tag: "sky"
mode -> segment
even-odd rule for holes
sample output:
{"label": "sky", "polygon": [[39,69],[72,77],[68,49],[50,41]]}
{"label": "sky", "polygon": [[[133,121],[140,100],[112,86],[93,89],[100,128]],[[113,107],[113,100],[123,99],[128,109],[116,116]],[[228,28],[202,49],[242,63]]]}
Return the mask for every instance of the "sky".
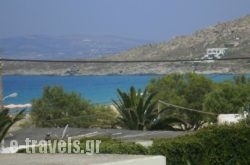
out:
{"label": "sky", "polygon": [[190,34],[202,28],[222,22],[250,14],[250,0],[0,0],[0,38],[13,36],[34,35],[54,35],[58,36],[73,35],[104,36],[115,36],[159,42],[168,40],[176,36]]}

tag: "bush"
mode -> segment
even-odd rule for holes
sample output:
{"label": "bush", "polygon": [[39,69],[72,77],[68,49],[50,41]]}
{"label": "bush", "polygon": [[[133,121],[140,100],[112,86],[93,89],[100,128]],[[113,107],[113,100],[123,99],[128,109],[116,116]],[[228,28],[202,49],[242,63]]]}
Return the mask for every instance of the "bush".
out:
{"label": "bush", "polygon": [[189,163],[193,164],[196,162],[202,162],[203,155],[204,151],[205,150],[203,145],[199,139],[195,137],[189,136],[185,136],[183,137],[171,139],[157,139],[155,140],[153,146],[148,150],[150,150],[150,154],[155,155],[162,155],[166,156],[166,160],[168,164],[185,164]]}
{"label": "bush", "polygon": [[157,155],[158,154],[166,156],[167,164],[205,164],[209,165],[226,164],[250,164],[250,159],[248,155],[250,152],[250,139],[249,141],[250,133],[250,127],[242,125],[234,125],[232,126],[215,126],[203,129],[196,132],[195,134],[171,139],[155,139],[153,146],[149,149],[151,154]]}
{"label": "bush", "polygon": [[202,129],[198,131],[193,134],[183,136],[175,138],[165,139],[155,139],[152,147],[146,148],[140,145],[133,142],[126,142],[119,140],[110,139],[109,137],[105,138],[101,137],[92,138],[84,138],[80,140],[81,144],[81,150],[86,148],[86,140],[101,140],[100,149],[100,153],[115,154],[130,154],[153,155],[162,155],[166,157],[167,164],[174,164],[182,165],[180,164],[205,165],[221,165],[225,164],[230,165],[240,164],[241,165],[250,164],[250,159],[249,155],[250,151],[250,126],[240,125],[224,126],[214,126]]}
{"label": "bush", "polygon": [[139,144],[135,144],[134,142],[128,142],[120,140],[114,139],[109,138],[111,137],[92,137],[88,138],[84,138],[80,139],[81,147],[81,149],[85,149],[86,147],[85,145],[87,140],[101,140],[100,149],[100,153],[105,154],[138,154],[143,155],[148,154],[148,150],[146,148]]}
{"label": "bush", "polygon": [[206,148],[203,159],[208,163],[206,164],[249,164],[250,162],[250,158],[248,155],[250,152],[250,128],[249,126],[239,125],[232,125],[234,126],[229,126],[211,127],[204,130],[199,131],[195,136],[201,140],[203,144]]}
{"label": "bush", "polygon": [[37,127],[65,127],[66,124],[68,124],[72,127],[89,127],[91,121],[95,120],[92,115],[92,106],[90,102],[83,98],[78,94],[73,92],[67,93],[62,87],[58,86],[48,86],[44,88],[42,97],[32,101],[32,107],[31,116],[32,120]]}
{"label": "bush", "polygon": [[62,87],[58,86],[48,86],[44,88],[43,94],[41,98],[35,99],[32,101],[32,105],[31,118],[36,127],[65,127],[68,123],[70,127],[80,127],[84,128],[95,127],[102,127],[109,128],[113,126],[115,122],[116,115],[112,109],[106,106],[96,105],[93,104],[89,101],[82,97],[78,94],[74,92],[69,93],[65,91]]}
{"label": "bush", "polygon": [[112,141],[105,143],[105,142],[100,145],[100,151],[101,153],[116,154],[131,154],[140,155],[144,155],[148,153],[148,150],[146,148],[139,144],[135,144],[134,142],[128,142],[116,141]]}

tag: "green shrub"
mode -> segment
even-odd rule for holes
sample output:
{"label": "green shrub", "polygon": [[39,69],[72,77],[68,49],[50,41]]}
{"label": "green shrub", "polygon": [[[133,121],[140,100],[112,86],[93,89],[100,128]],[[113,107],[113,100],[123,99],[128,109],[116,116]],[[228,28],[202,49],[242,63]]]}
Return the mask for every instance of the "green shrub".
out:
{"label": "green shrub", "polygon": [[198,131],[196,135],[193,135],[200,139],[204,146],[206,147],[203,160],[204,159],[207,164],[249,164],[250,162],[250,157],[248,156],[250,152],[250,128],[249,126],[239,125],[234,125],[230,126],[216,126],[210,127],[206,129]]}
{"label": "green shrub", "polygon": [[101,144],[100,147],[100,151],[101,153],[116,154],[131,154],[140,155],[144,155],[148,153],[148,150],[144,147],[142,145],[133,143],[134,142],[128,142],[116,141],[114,142],[110,142]]}
{"label": "green shrub", "polygon": [[133,142],[127,142],[119,140],[112,139],[109,137],[96,137],[86,138],[80,139],[81,145],[80,144],[81,150],[86,148],[86,140],[101,140],[100,149],[100,153],[115,154],[132,154],[155,155],[162,155],[166,157],[167,164],[174,164],[182,165],[180,164],[205,165],[245,165],[250,164],[250,159],[249,155],[250,151],[250,126],[239,124],[237,125],[225,126],[214,126],[202,129],[192,134],[179,137],[175,138],[163,139],[154,139],[154,143],[151,147],[147,148]]}
{"label": "green shrub", "polygon": [[192,164],[197,165],[201,164],[214,165],[230,164],[228,165],[243,164],[250,164],[250,157],[248,156],[250,152],[250,127],[242,125],[233,125],[231,126],[214,126],[203,129],[198,131],[194,134],[176,138],[170,139],[158,139],[154,140],[154,144],[149,150],[150,154],[158,155],[162,155],[166,156],[167,164]]}
{"label": "green shrub", "polygon": [[204,151],[204,147],[198,138],[191,136],[184,136],[184,137],[169,139],[158,139],[154,140],[154,144],[153,145],[149,150],[150,150],[150,154],[157,155],[162,155],[166,156],[167,163],[170,164],[185,164],[189,163],[193,164],[196,162],[201,162],[202,160],[203,155]]}
{"label": "green shrub", "polygon": [[148,151],[146,148],[139,144],[135,144],[134,142],[128,142],[120,140],[114,139],[109,138],[111,137],[97,137],[93,138],[94,137],[90,138],[84,138],[80,139],[81,145],[81,149],[84,149],[87,140],[101,140],[100,149],[100,153],[111,154],[139,154],[144,155],[148,153]]}

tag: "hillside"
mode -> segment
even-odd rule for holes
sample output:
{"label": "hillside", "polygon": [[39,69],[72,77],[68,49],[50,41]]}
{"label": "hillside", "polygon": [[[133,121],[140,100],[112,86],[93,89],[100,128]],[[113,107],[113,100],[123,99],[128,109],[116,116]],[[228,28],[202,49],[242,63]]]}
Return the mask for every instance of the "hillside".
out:
{"label": "hillside", "polygon": [[[190,35],[184,36],[179,36],[172,39],[167,42],[155,44],[149,44],[134,48],[126,52],[107,57],[104,59],[121,60],[172,60],[181,59],[179,60],[188,59],[202,59],[206,53],[206,49],[211,48],[227,48],[224,58],[250,57],[250,15],[247,15],[238,19],[217,24],[197,31]],[[150,63],[127,66],[123,67],[129,72],[133,72],[134,69],[136,73],[140,72],[147,73],[156,73],[163,74],[171,72],[191,72],[193,71],[205,73],[249,73],[250,69],[249,60],[234,60],[230,61],[217,61],[209,63],[210,62],[186,62],[164,63]]]}
{"label": "hillside", "polygon": [[231,21],[220,23],[214,26],[210,26],[204,29],[197,31],[190,35],[186,36],[178,36],[165,43],[154,44],[150,44],[135,48],[129,51],[107,58],[123,60],[121,59],[131,60],[135,60],[139,58],[147,60],[148,59],[154,60],[169,59],[188,59],[201,58],[205,53],[207,48],[222,47],[226,47],[230,48],[230,52],[234,52],[236,56],[242,57],[249,56],[250,50],[250,15]]}
{"label": "hillside", "polygon": [[[199,30],[190,35],[176,37],[166,42],[154,44],[147,44],[142,46],[138,46],[122,53],[114,53],[114,55],[97,58],[99,60],[162,60],[185,59],[201,59],[206,53],[206,48],[227,48],[224,58],[231,57],[250,57],[250,15],[238,19],[222,23]],[[178,62],[166,63],[162,62],[158,63],[115,63],[105,64],[107,63],[95,64],[91,63],[85,64],[74,64],[70,63],[66,64],[52,64],[54,63],[46,64],[46,63],[38,65],[35,63],[5,63],[5,73],[14,74],[14,73],[23,74],[35,74],[39,73],[46,74],[122,74],[164,74],[172,72],[189,72],[193,71],[205,73],[249,73],[250,69],[249,60],[235,60],[231,61],[200,62]]]}

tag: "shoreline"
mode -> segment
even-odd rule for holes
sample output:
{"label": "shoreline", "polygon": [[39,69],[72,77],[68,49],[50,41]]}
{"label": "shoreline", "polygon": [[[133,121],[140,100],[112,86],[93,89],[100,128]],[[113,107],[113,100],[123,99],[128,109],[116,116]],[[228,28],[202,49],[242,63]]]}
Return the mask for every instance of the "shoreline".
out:
{"label": "shoreline", "polygon": [[[44,79],[49,81],[50,80],[50,76],[53,81],[55,80],[59,80],[59,82],[73,78],[74,82],[75,80],[79,81],[83,79],[90,80],[88,79],[93,80],[94,79],[97,83],[98,81],[97,86],[105,76],[109,76],[110,77],[106,77],[104,83],[108,82],[106,80],[112,79],[112,81],[118,79],[119,83],[127,81],[127,77],[125,76],[131,76],[130,80],[138,78],[141,79],[140,76],[150,76],[146,78],[141,77],[143,80],[148,79],[157,79],[165,75],[160,74],[144,74],[146,75],[140,74],[126,75],[122,75],[76,75],[78,76],[72,75],[63,76],[59,75],[52,75],[54,76],[49,75],[5,75],[3,76],[4,80],[19,80],[19,78],[21,82],[27,79],[30,80],[34,80],[39,81]],[[7,93],[11,93],[14,89],[14,91],[18,91],[23,95],[25,95],[30,96],[24,99],[21,96],[20,99],[13,100],[9,100],[5,102],[5,106],[9,107],[12,103],[12,107],[15,106],[31,104],[31,100],[37,98],[41,96],[42,88],[43,83],[38,84],[36,88],[36,89],[40,91],[35,91],[35,95],[32,95],[32,97],[30,95],[30,86],[25,83],[27,85],[21,88],[25,91],[20,91],[20,87],[16,86],[15,89],[10,85],[6,85],[5,92]],[[78,88],[79,84],[78,84],[77,88],[74,88],[74,86],[70,86],[69,91],[74,91],[82,96],[93,104],[106,105],[111,105],[112,103],[112,99],[116,98],[115,92],[117,87],[112,87],[112,89],[109,87],[110,90],[104,92],[109,93],[101,97],[99,97],[98,92],[94,93],[87,93],[86,90],[82,90],[82,88]],[[234,75],[235,76],[243,74],[226,73],[200,73],[198,74],[202,74],[208,78],[215,81],[223,81],[227,79],[232,79]],[[103,86],[98,86],[99,91],[103,90],[100,88],[105,88],[105,84],[101,85]],[[250,77],[250,73],[246,73],[244,74],[246,77]],[[93,88],[92,90],[96,90],[98,88],[94,87]],[[125,85],[129,84],[132,85],[128,81]],[[96,80],[95,76],[98,78]],[[124,76],[124,78],[120,78],[123,77]],[[92,80],[91,83],[93,83]],[[149,77],[152,76],[151,78]]]}
{"label": "shoreline", "polygon": [[41,73],[4,73],[3,76],[52,76],[50,77],[57,76],[67,77],[74,76],[110,76],[162,76],[174,73],[186,74],[187,73],[193,73],[205,75],[215,74],[222,75],[235,75],[250,74],[250,71],[246,72],[226,72],[220,71],[222,72],[216,71],[196,71],[194,72],[170,72],[162,74],[163,73],[133,73],[115,74],[109,74],[111,73],[103,74],[59,74]]}

